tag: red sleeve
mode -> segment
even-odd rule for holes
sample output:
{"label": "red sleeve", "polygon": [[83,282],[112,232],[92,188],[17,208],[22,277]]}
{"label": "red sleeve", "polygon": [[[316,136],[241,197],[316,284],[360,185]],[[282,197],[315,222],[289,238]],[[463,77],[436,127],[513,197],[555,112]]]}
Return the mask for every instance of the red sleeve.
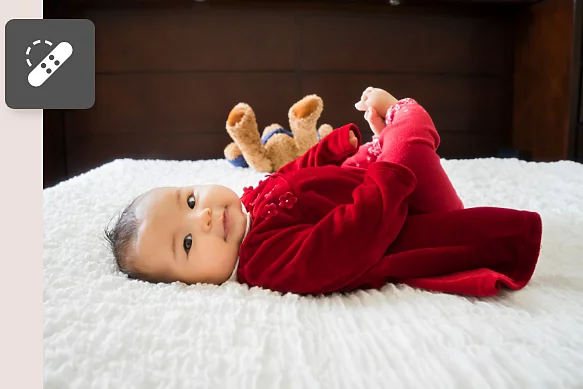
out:
{"label": "red sleeve", "polygon": [[358,149],[353,147],[349,141],[349,131],[352,130],[357,138],[359,146],[361,142],[361,132],[355,124],[348,124],[335,130],[320,141],[301,156],[279,169],[277,173],[288,173],[292,171],[308,167],[322,166],[327,165],[340,165],[349,157],[355,153]]}
{"label": "red sleeve", "polygon": [[365,273],[381,259],[388,246],[396,239],[407,217],[407,198],[415,188],[417,180],[411,171],[405,167],[385,162],[377,162],[368,168],[364,181],[352,192],[353,203],[338,206],[315,225],[299,225],[281,230],[264,242],[259,253],[261,259],[248,262],[244,270],[246,281],[250,286],[258,286],[276,291],[303,294],[319,294],[332,292],[342,288]]}

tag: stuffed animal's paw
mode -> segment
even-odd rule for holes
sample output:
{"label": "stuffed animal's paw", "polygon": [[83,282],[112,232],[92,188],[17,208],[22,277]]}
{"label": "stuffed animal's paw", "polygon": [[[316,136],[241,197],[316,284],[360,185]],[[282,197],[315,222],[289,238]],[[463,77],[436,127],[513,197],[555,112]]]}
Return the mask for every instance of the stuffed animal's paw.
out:
{"label": "stuffed animal's paw", "polygon": [[327,124],[323,124],[319,127],[318,132],[320,140],[322,139],[334,131],[334,129],[331,125]]}
{"label": "stuffed animal's paw", "polygon": [[257,124],[254,112],[248,104],[243,103],[239,103],[230,112],[226,123],[227,130],[232,137],[237,137],[237,135],[245,135],[255,133],[258,135]]}
{"label": "stuffed animal's paw", "polygon": [[227,131],[240,151],[248,165],[258,171],[263,172],[272,172],[272,163],[267,159],[264,146],[261,141],[254,112],[248,104],[242,103],[238,103],[231,111],[228,117],[226,125]]}
{"label": "stuffed animal's paw", "polygon": [[323,101],[318,95],[308,95],[297,102],[289,109],[288,114],[290,129],[294,135],[294,139],[297,146],[298,156],[302,155],[319,141],[316,124],[323,110]]}
{"label": "stuffed animal's paw", "polygon": [[297,102],[290,108],[288,117],[289,116],[290,120],[295,119],[311,119],[315,118],[317,120],[321,114],[323,109],[323,100],[319,96],[315,95],[308,95],[303,98]]}
{"label": "stuffed animal's paw", "polygon": [[241,151],[237,145],[233,142],[230,143],[230,144],[225,147],[224,152],[225,158],[229,160],[234,160],[241,156],[242,155]]}

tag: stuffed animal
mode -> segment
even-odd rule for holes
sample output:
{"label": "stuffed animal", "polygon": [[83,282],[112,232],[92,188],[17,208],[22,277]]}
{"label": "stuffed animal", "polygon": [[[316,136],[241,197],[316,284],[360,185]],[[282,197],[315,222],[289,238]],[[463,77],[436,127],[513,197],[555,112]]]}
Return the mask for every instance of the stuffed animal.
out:
{"label": "stuffed animal", "polygon": [[226,125],[227,131],[233,141],[224,150],[225,158],[235,166],[244,167],[250,167],[260,172],[270,173],[274,172],[303,154],[324,137],[332,132],[333,128],[328,124],[323,124],[317,129],[317,122],[323,110],[323,101],[318,95],[308,95],[294,104],[288,111],[288,115],[290,130],[286,130],[278,124],[271,124],[265,128],[260,138],[256,117],[252,108],[247,103],[239,103],[230,112]]}

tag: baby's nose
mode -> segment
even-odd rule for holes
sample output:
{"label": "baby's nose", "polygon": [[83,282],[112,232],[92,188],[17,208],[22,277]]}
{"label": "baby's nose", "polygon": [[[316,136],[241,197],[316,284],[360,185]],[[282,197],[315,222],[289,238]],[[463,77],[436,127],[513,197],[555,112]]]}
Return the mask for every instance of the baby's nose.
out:
{"label": "baby's nose", "polygon": [[211,230],[212,226],[212,212],[210,208],[204,208],[199,216],[199,220],[198,220],[203,231],[208,232]]}

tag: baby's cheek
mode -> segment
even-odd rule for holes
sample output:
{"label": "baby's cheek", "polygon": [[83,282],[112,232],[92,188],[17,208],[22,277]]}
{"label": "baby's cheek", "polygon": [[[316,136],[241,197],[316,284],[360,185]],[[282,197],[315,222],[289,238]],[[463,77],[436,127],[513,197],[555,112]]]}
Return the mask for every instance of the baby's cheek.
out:
{"label": "baby's cheek", "polygon": [[197,259],[197,271],[205,275],[215,283],[223,282],[230,277],[235,267],[235,263],[237,258],[238,250],[234,250],[232,246],[227,244],[221,240],[214,240],[212,241],[207,241],[205,242],[199,241],[200,245],[198,248],[201,256]]}

